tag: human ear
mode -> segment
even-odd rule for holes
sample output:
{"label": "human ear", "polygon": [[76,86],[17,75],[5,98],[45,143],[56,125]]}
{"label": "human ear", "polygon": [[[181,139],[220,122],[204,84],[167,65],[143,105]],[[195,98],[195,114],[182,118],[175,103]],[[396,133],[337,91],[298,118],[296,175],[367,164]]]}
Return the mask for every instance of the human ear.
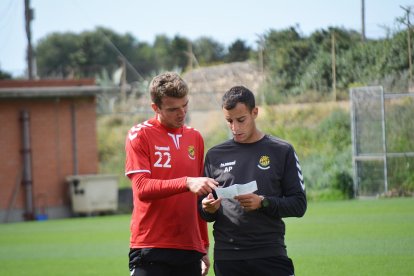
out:
{"label": "human ear", "polygon": [[160,110],[158,106],[154,103],[152,103],[151,106],[154,112],[156,113],[160,113]]}
{"label": "human ear", "polygon": [[256,107],[254,107],[252,111],[252,114],[255,119],[257,118],[258,114],[258,108]]}

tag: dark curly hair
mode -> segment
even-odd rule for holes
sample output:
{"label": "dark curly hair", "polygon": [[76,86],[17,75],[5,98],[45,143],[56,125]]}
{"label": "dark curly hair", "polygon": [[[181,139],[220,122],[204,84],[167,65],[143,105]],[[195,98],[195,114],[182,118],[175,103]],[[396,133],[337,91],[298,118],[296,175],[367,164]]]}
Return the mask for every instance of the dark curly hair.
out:
{"label": "dark curly hair", "polygon": [[243,86],[234,86],[223,95],[222,100],[222,108],[225,108],[226,110],[230,110],[234,108],[237,104],[238,103],[242,103],[246,105],[251,112],[255,107],[255,99],[254,95],[250,90]]}

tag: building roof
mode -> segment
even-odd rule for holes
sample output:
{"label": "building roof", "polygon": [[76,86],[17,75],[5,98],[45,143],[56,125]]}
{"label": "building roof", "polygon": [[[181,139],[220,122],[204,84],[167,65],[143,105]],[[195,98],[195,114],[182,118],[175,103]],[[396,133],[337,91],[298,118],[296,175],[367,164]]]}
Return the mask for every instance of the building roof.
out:
{"label": "building roof", "polygon": [[99,86],[95,85],[95,79],[81,79],[79,80],[0,80],[0,99],[25,98],[40,98],[85,97],[90,97],[106,90]]}

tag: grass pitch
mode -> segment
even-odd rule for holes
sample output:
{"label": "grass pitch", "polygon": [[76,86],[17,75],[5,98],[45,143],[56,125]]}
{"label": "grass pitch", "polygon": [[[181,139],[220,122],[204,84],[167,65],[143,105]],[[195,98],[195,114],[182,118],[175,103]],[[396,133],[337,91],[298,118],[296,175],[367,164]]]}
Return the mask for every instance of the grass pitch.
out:
{"label": "grass pitch", "polygon": [[[412,275],[414,268],[414,198],[409,198],[397,199],[361,200],[326,202],[309,202],[307,214],[302,218],[293,218],[285,219],[287,231],[286,242],[289,256],[293,259],[297,275]],[[111,216],[3,224],[0,224],[0,275],[128,275],[127,260],[129,237],[129,214],[120,216]],[[214,243],[211,237],[211,249]],[[212,268],[209,275],[214,275]]]}

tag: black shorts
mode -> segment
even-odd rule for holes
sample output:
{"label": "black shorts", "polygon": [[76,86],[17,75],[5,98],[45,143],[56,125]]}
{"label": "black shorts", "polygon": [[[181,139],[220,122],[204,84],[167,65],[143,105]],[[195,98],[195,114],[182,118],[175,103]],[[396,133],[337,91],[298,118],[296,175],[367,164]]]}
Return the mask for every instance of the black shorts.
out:
{"label": "black shorts", "polygon": [[244,276],[258,275],[263,276],[290,276],[294,275],[294,268],[292,260],[290,258],[283,256],[276,257],[271,257],[254,259],[240,260],[214,260],[214,270],[216,276],[227,276],[231,275]]}
{"label": "black shorts", "polygon": [[167,249],[157,248],[145,248],[141,249],[131,249],[129,253],[129,268],[131,276],[171,276],[175,275],[192,276],[197,276],[201,275],[201,259],[204,254],[200,252],[188,250]]}

